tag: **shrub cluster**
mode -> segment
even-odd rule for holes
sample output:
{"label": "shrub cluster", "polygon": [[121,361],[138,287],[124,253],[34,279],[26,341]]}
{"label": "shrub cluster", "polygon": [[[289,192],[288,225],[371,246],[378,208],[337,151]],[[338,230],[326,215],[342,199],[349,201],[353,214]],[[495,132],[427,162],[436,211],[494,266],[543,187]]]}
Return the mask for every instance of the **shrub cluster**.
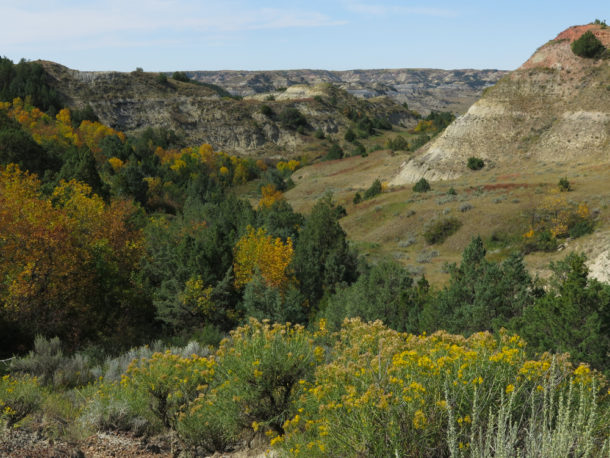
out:
{"label": "shrub cluster", "polygon": [[416,182],[412,189],[413,189],[414,192],[427,192],[431,190],[431,187],[429,183],[425,178],[421,178],[418,182]]}
{"label": "shrub cluster", "polygon": [[307,125],[307,121],[305,117],[297,108],[291,107],[286,107],[280,112],[279,116],[279,120],[282,127],[287,129],[296,130],[300,128],[305,128]]}
{"label": "shrub cluster", "polygon": [[409,145],[407,141],[403,136],[397,135],[394,139],[390,139],[386,140],[385,147],[393,151],[409,151]]}
{"label": "shrub cluster", "polygon": [[566,177],[564,177],[559,180],[558,185],[560,191],[563,192],[567,192],[572,191],[572,187],[571,184]]}
{"label": "shrub cluster", "polygon": [[442,243],[450,236],[457,232],[457,230],[463,225],[457,218],[451,217],[449,218],[441,219],[431,224],[423,234],[424,238],[428,244],[438,244]]}
{"label": "shrub cluster", "polygon": [[380,180],[379,179],[375,179],[373,183],[371,185],[365,192],[363,197],[365,201],[374,197],[382,192],[382,184]]}
{"label": "shrub cluster", "polygon": [[[522,247],[526,253],[537,251],[553,251],[557,249],[559,239],[570,237],[576,238],[593,232],[594,226],[594,218],[585,202],[578,203],[568,202],[562,194],[551,194],[542,200],[541,205],[532,211],[530,230],[523,235]],[[565,189],[570,189],[570,184],[563,178],[559,185]]]}
{"label": "shrub cluster", "polygon": [[483,168],[485,164],[484,163],[483,159],[475,157],[469,157],[467,163],[467,167],[472,170],[479,170]]}
{"label": "shrub cluster", "polygon": [[251,319],[248,325],[237,328],[220,345],[214,354],[207,357],[196,354],[185,355],[169,350],[133,360],[119,382],[102,380],[97,385],[96,390],[83,416],[98,419],[98,425],[107,427],[114,423],[133,430],[140,424],[153,431],[162,426],[175,431],[188,449],[201,447],[208,452],[223,451],[239,442],[245,432],[267,431],[271,434],[284,434],[284,422],[296,414],[294,402],[301,393],[304,381],[310,381],[321,350],[313,345],[313,337],[300,326],[270,324]]}

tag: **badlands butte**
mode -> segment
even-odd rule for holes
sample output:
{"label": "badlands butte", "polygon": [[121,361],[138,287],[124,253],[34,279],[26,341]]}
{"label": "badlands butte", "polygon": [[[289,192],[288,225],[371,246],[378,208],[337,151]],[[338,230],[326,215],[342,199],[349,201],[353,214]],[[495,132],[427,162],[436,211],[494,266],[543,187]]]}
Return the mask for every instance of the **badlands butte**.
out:
{"label": "badlands butte", "polygon": [[[558,252],[527,254],[528,267],[544,276],[550,260],[561,258],[567,249],[586,252],[593,276],[610,281],[610,183],[610,59],[580,57],[572,52],[571,43],[589,29],[605,46],[610,46],[610,30],[601,24],[571,27],[540,47],[521,67],[511,72],[491,70],[357,70],[342,72],[303,70],[267,72],[184,72],[195,84],[144,72],[81,72],[48,62],[43,63],[58,92],[75,108],[90,104],[102,122],[128,133],[137,132],[149,126],[173,129],[183,135],[187,144],[210,143],[214,148],[237,154],[278,159],[300,158],[311,164],[296,171],[292,178],[296,186],[284,194],[297,211],[306,211],[328,190],[348,210],[341,222],[353,243],[373,258],[394,258],[418,274],[424,273],[432,282],[443,282],[447,277],[445,263],[457,261],[474,233],[482,235],[490,249],[488,257],[500,259],[516,249],[549,200],[556,196],[564,206],[586,204],[595,220],[594,233],[577,239],[563,239]],[[402,136],[409,142],[420,117],[434,110],[452,111],[458,119],[416,151],[396,151],[386,148],[388,141]],[[392,127],[360,141],[369,156],[354,155],[353,145],[345,140],[345,133],[354,126],[353,112],[390,122]],[[440,245],[428,246],[421,235],[431,223],[453,215],[463,224],[460,229]],[[279,116],[287,108],[295,108],[306,118],[302,129],[288,128]],[[384,183],[384,192],[373,199],[353,204],[355,192],[363,193],[377,178]],[[320,161],[335,142],[342,147],[346,157],[340,160]],[[430,181],[433,189],[427,193],[413,193],[411,185],[423,177]],[[486,166],[474,172],[466,166],[469,157],[481,158]],[[557,182],[566,177],[574,191],[557,195]],[[241,190],[256,200],[257,192],[251,188]]]}

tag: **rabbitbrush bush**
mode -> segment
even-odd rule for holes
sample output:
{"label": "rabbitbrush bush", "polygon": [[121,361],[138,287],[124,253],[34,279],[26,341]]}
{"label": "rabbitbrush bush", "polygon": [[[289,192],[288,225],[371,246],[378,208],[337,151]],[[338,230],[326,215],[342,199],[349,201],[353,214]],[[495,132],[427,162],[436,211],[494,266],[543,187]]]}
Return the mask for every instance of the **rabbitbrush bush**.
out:
{"label": "rabbitbrush bush", "polygon": [[18,377],[14,377],[10,375],[5,375],[0,380],[0,422],[4,422],[9,427],[13,426],[30,414],[38,410],[42,402],[44,393],[36,377],[26,376]]}
{"label": "rabbitbrush bush", "polygon": [[187,448],[201,447],[207,452],[222,451],[237,444],[242,438],[258,431],[273,435],[284,434],[283,424],[296,413],[295,402],[302,393],[304,384],[311,382],[316,364],[324,354],[323,348],[314,346],[314,336],[298,325],[271,324],[251,319],[249,323],[231,332],[230,336],[222,341],[217,351],[206,357],[197,354],[185,355],[178,349],[157,352],[134,359],[119,380],[102,378],[91,388],[94,392],[79,421],[105,429],[131,430],[137,433],[152,433],[160,431],[163,427],[175,430]]}
{"label": "rabbitbrush bush", "polygon": [[417,336],[395,332],[377,322],[366,324],[357,319],[346,321],[329,356],[330,362],[317,368],[314,382],[304,384],[305,390],[296,404],[297,413],[283,424],[285,434],[272,438],[272,444],[280,446],[284,452],[292,456],[502,456],[491,454],[492,450],[503,450],[528,456],[551,456],[541,453],[555,446],[560,456],[567,456],[572,451],[583,451],[574,456],[597,456],[608,443],[609,426],[608,389],[602,377],[582,365],[574,369],[565,356],[551,357],[548,353],[530,361],[525,355],[525,343],[521,338],[503,333],[497,338],[487,333],[478,333],[466,338],[441,331],[429,336]]}
{"label": "rabbitbrush bush", "polygon": [[302,326],[272,324],[251,319],[248,324],[232,331],[229,338],[222,341],[214,357],[216,375],[210,386],[202,387],[197,397],[179,417],[177,431],[187,445],[203,447],[208,452],[223,450],[237,442],[240,435],[264,431],[268,435],[284,434],[283,424],[296,413],[295,402],[302,392],[304,380],[311,380],[316,362],[316,355],[320,356],[321,348],[314,348],[312,337]]}

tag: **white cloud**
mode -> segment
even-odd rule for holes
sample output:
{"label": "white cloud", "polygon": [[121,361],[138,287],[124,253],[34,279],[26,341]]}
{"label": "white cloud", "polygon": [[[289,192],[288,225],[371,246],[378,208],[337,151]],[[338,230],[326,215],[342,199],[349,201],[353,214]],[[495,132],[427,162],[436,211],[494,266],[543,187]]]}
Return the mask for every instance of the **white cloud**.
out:
{"label": "white cloud", "polygon": [[[78,46],[78,41],[98,41],[105,44],[147,41],[146,34],[159,35],[169,32],[174,41],[180,36],[239,32],[251,30],[335,26],[344,23],[319,12],[290,8],[253,8],[242,2],[222,2],[179,0],[137,0],[81,1],[26,0],[19,2],[0,2],[0,17],[4,18],[0,32],[0,43],[7,46],[54,42],[63,43],[67,46]],[[139,38],[131,39],[138,34]]]}

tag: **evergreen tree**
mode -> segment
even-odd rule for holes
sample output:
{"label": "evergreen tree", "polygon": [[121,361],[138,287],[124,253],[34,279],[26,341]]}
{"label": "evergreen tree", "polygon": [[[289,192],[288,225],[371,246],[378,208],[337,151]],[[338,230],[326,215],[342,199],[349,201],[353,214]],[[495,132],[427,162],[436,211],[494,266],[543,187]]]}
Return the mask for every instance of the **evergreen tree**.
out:
{"label": "evergreen tree", "polygon": [[589,271],[585,263],[586,256],[572,253],[561,261],[551,264],[553,275],[549,293],[537,300],[535,304],[525,309],[522,317],[513,320],[513,326],[528,343],[530,350],[538,351],[569,352],[575,361],[584,361],[601,370],[610,371],[608,366],[610,351],[610,285],[603,284],[588,276]]}
{"label": "evergreen tree", "polygon": [[423,279],[415,284],[410,274],[401,266],[394,262],[383,262],[370,268],[365,268],[365,272],[360,275],[357,281],[350,286],[339,290],[336,294],[329,298],[328,304],[322,314],[334,329],[338,329],[345,318],[359,317],[366,321],[382,320],[387,326],[395,330],[416,333],[421,331],[419,320],[424,305],[429,298],[427,282]]}
{"label": "evergreen tree", "polygon": [[46,170],[57,171],[61,163],[60,161],[35,142],[31,135],[22,129],[18,123],[10,119],[4,112],[0,111],[0,164],[5,165],[11,163],[15,163],[19,165],[22,170],[27,170],[38,175],[42,178]]}
{"label": "evergreen tree", "polygon": [[426,327],[430,330],[434,328],[442,328],[455,333],[471,334],[478,331],[489,330],[496,331],[507,325],[510,319],[521,314],[525,308],[532,304],[535,298],[540,292],[526,270],[523,261],[522,255],[518,254],[511,255],[502,264],[485,260],[486,251],[480,237],[475,237],[463,252],[462,261],[459,267],[454,264],[449,267],[451,276],[448,286],[441,290],[435,302],[429,305],[433,309],[427,311]]}
{"label": "evergreen tree", "polygon": [[349,284],[356,279],[356,256],[348,247],[345,233],[338,222],[341,210],[333,204],[331,195],[327,195],[315,204],[300,233],[293,262],[297,278],[302,292],[312,308],[318,303],[326,291],[332,293],[336,285],[343,283]]}

